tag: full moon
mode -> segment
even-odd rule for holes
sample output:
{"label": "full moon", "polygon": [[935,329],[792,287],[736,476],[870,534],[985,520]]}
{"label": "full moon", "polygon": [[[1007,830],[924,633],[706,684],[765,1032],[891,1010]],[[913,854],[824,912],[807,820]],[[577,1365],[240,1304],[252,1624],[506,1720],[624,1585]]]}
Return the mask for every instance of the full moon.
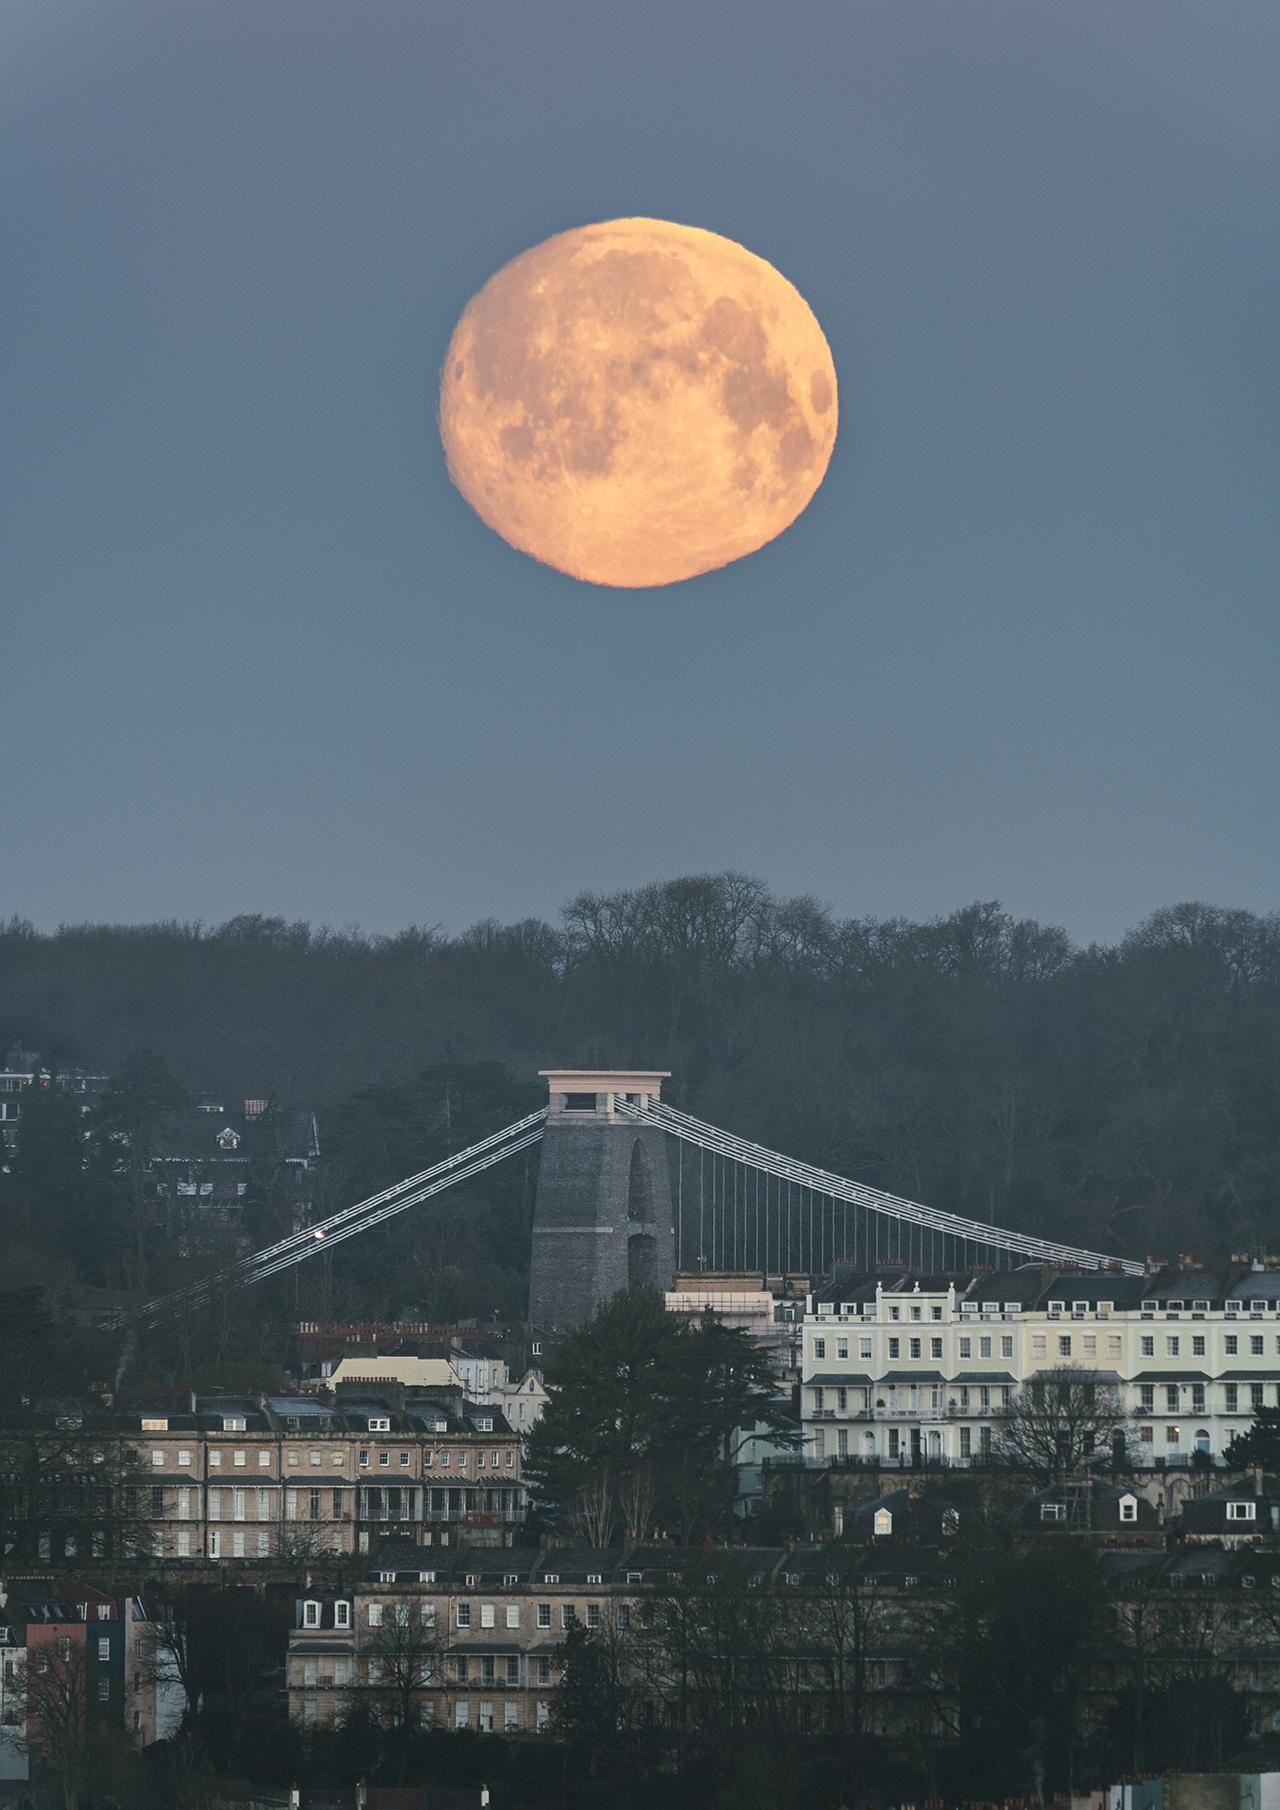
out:
{"label": "full moon", "polygon": [[733,241],[711,232],[655,219],[630,217],[566,231],[523,253],[495,274],[466,306],[449,343],[440,390],[440,429],[452,480],[482,519],[512,546],[580,580],[615,587],[661,586],[690,578],[751,554],[783,532],[803,511],[824,478],[837,433],[837,376],[823,331],[801,294],[772,265]]}

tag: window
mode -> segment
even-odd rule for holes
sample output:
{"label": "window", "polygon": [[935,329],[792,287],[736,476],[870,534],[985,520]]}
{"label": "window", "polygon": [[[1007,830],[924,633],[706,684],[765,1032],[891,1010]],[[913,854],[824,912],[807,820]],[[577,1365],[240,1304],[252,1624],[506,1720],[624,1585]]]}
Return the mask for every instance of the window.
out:
{"label": "window", "polygon": [[1191,1342],[1193,1356],[1204,1356],[1206,1352],[1206,1340],[1204,1335],[1194,1335]]}
{"label": "window", "polygon": [[1119,1510],[1119,1518],[1122,1523],[1136,1523],[1138,1516],[1138,1507],[1136,1498],[1129,1496],[1125,1496],[1120,1499]]}
{"label": "window", "polygon": [[921,1357],[921,1339],[918,1337],[912,1337],[909,1341],[909,1357],[912,1359],[917,1359]]}
{"label": "window", "polygon": [[480,1627],[491,1629],[496,1626],[496,1609],[493,1603],[482,1603],[480,1607]]}
{"label": "window", "polygon": [[968,1336],[961,1336],[959,1339],[959,1356],[963,1359],[968,1359],[972,1357],[972,1338]]}
{"label": "window", "polygon": [[184,1450],[180,1449],[178,1453],[178,1461],[179,1467],[190,1468],[192,1461],[192,1454],[190,1450]]}
{"label": "window", "polygon": [[378,1462],[380,1466],[385,1467],[389,1466],[390,1460],[390,1456],[389,1452],[384,1451],[379,1453]]}
{"label": "window", "polygon": [[456,1625],[460,1628],[469,1628],[471,1624],[471,1603],[463,1601],[456,1604]]}
{"label": "window", "polygon": [[108,1637],[99,1637],[97,1644],[97,1655],[99,1663],[107,1663],[110,1658],[110,1641]]}
{"label": "window", "polygon": [[1001,1335],[1001,1356],[1011,1360],[1014,1354],[1013,1347],[1013,1339],[1012,1335]]}
{"label": "window", "polygon": [[1234,1334],[1229,1334],[1224,1336],[1224,1350],[1226,1355],[1231,1356],[1238,1355],[1238,1336]]}
{"label": "window", "polygon": [[597,1603],[589,1603],[586,1607],[586,1624],[589,1629],[598,1629],[600,1625],[600,1609]]}
{"label": "window", "polygon": [[1177,1413],[1179,1404],[1179,1385],[1173,1384],[1165,1386],[1166,1412]]}
{"label": "window", "polygon": [[900,1356],[900,1348],[901,1340],[897,1337],[890,1337],[888,1340],[888,1355],[890,1359],[898,1359]]}
{"label": "window", "polygon": [[220,1467],[222,1463],[222,1455],[220,1451],[216,1450],[210,1450],[208,1454],[208,1462],[211,1467]]}
{"label": "window", "polygon": [[1229,1501],[1226,1505],[1226,1517],[1228,1521],[1253,1521],[1256,1517],[1256,1504],[1252,1501]]}
{"label": "window", "polygon": [[1070,1335],[1063,1335],[1058,1337],[1057,1342],[1058,1355],[1064,1357],[1070,1357],[1072,1348],[1072,1341]]}
{"label": "window", "polygon": [[867,1360],[871,1359],[873,1350],[871,1337],[861,1337],[859,1341],[859,1350],[860,1358]]}
{"label": "window", "polygon": [[824,1359],[826,1355],[826,1342],[824,1338],[815,1338],[813,1350],[815,1359]]}
{"label": "window", "polygon": [[321,1605],[314,1601],[306,1601],[303,1606],[303,1628],[318,1628],[320,1624],[320,1617]]}
{"label": "window", "polygon": [[1141,1351],[1141,1355],[1147,1357],[1154,1356],[1154,1335],[1142,1335],[1140,1342]]}
{"label": "window", "polygon": [[1066,1519],[1066,1507],[1063,1503],[1049,1502],[1040,1504],[1040,1520],[1045,1523],[1064,1523]]}
{"label": "window", "polygon": [[1232,1414],[1238,1412],[1238,1384],[1228,1383],[1225,1387],[1225,1407],[1227,1413]]}
{"label": "window", "polygon": [[407,1451],[401,1451],[399,1454],[399,1462],[402,1467],[408,1467],[410,1464],[410,1453]]}
{"label": "window", "polygon": [[367,1625],[371,1628],[380,1628],[383,1624],[383,1605],[379,1602],[373,1602],[368,1605],[367,1614]]}
{"label": "window", "polygon": [[849,1342],[847,1338],[842,1338],[837,1341],[837,1359],[848,1359],[849,1355]]}
{"label": "window", "polygon": [[346,1601],[336,1601],[334,1608],[334,1628],[351,1628],[351,1604]]}
{"label": "window", "polygon": [[163,1450],[156,1449],[151,1452],[151,1461],[152,1465],[158,1467],[163,1465],[165,1454]]}
{"label": "window", "polygon": [[566,1630],[574,1626],[577,1621],[575,1605],[570,1604],[561,1604],[561,1627]]}
{"label": "window", "polygon": [[389,1417],[371,1417],[368,1421],[368,1430],[373,1431],[390,1431],[390,1422]]}
{"label": "window", "polygon": [[941,1359],[943,1355],[943,1340],[939,1337],[933,1337],[930,1342],[931,1346],[931,1357],[935,1359]]}
{"label": "window", "polygon": [[1250,1351],[1251,1355],[1260,1356],[1264,1354],[1264,1339],[1262,1335],[1251,1335],[1250,1340]]}
{"label": "window", "polygon": [[109,1701],[110,1693],[110,1680],[105,1678],[98,1680],[97,1686],[97,1697],[99,1702],[105,1702]]}
{"label": "window", "polygon": [[564,1112],[596,1113],[597,1108],[597,1097],[595,1093],[574,1092],[564,1094]]}
{"label": "window", "polygon": [[552,1606],[548,1603],[538,1603],[536,1611],[536,1621],[538,1629],[550,1629],[552,1625]]}

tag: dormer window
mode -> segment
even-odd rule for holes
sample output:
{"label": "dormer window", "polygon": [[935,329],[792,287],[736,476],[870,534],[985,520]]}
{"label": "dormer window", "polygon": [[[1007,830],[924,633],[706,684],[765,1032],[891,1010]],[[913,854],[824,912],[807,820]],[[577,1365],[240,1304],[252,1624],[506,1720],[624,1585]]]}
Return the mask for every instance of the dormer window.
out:
{"label": "dormer window", "polygon": [[239,1134],[228,1125],[217,1136],[217,1142],[219,1149],[225,1152],[233,1152],[238,1149],[241,1140]]}
{"label": "dormer window", "polygon": [[1121,1523],[1136,1523],[1138,1516],[1138,1507],[1136,1498],[1130,1495],[1121,1496],[1119,1504],[1119,1518]]}
{"label": "dormer window", "polygon": [[381,1432],[390,1431],[391,1423],[389,1417],[370,1417],[368,1421],[368,1430]]}
{"label": "dormer window", "polygon": [[1230,1521],[1254,1521],[1256,1513],[1256,1504],[1252,1501],[1229,1501],[1226,1505],[1226,1518]]}
{"label": "dormer window", "polygon": [[1192,1303],[1192,1309],[1196,1312],[1208,1312],[1210,1308],[1210,1304],[1208,1300],[1194,1300]]}
{"label": "dormer window", "polygon": [[321,1606],[318,1601],[306,1601],[303,1605],[303,1628],[318,1628],[320,1624]]}
{"label": "dormer window", "polygon": [[588,1585],[603,1585],[603,1574],[587,1574],[586,1581]]}
{"label": "dormer window", "polygon": [[480,1431],[492,1431],[494,1424],[492,1418],[487,1417],[483,1418],[478,1418],[476,1422],[476,1428]]}
{"label": "dormer window", "polygon": [[1048,1311],[1051,1313],[1060,1313],[1064,1311],[1064,1303],[1061,1301],[1051,1300],[1048,1304]]}
{"label": "dormer window", "polygon": [[168,1420],[164,1417],[144,1417],[141,1422],[141,1430],[146,1431],[168,1431]]}
{"label": "dormer window", "polygon": [[242,1416],[224,1416],[222,1424],[224,1432],[244,1432],[246,1428],[246,1418]]}
{"label": "dormer window", "polygon": [[1167,1303],[1167,1309],[1171,1312],[1179,1312],[1183,1310],[1184,1306],[1183,1300],[1179,1299],[1170,1299]]}
{"label": "dormer window", "polygon": [[1114,1309],[1114,1303],[1110,1301],[1099,1301],[1097,1307],[1098,1313],[1109,1315]]}

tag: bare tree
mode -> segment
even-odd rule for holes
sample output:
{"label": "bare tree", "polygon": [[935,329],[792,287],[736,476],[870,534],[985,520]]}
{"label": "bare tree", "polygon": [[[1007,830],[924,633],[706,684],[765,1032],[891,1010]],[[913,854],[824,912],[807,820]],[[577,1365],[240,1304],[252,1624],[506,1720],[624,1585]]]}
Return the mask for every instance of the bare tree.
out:
{"label": "bare tree", "polygon": [[1046,1484],[1118,1456],[1126,1457],[1132,1427],[1116,1386],[1091,1372],[1063,1365],[1032,1379],[1019,1390],[996,1432],[992,1453],[998,1462],[1027,1473]]}
{"label": "bare tree", "polygon": [[610,1545],[616,1516],[613,1481],[607,1468],[595,1474],[578,1492],[570,1508],[570,1520],[575,1532],[589,1545],[602,1548]]}
{"label": "bare tree", "polygon": [[15,1684],[24,1715],[24,1727],[18,1745],[56,1778],[65,1810],[77,1810],[82,1790],[91,1775],[91,1741],[87,1697],[87,1665],[85,1649],[64,1635],[30,1653],[17,1672]]}
{"label": "bare tree", "polygon": [[435,1605],[422,1600],[402,1598],[384,1606],[384,1619],[365,1645],[370,1696],[378,1708],[380,1722],[389,1723],[399,1747],[399,1784],[406,1783],[411,1739],[421,1692],[439,1682],[443,1645],[436,1624]]}
{"label": "bare tree", "polygon": [[627,1474],[620,1485],[617,1494],[619,1508],[628,1538],[639,1541],[647,1540],[652,1533],[657,1501],[657,1488],[652,1468],[646,1464],[638,1462]]}

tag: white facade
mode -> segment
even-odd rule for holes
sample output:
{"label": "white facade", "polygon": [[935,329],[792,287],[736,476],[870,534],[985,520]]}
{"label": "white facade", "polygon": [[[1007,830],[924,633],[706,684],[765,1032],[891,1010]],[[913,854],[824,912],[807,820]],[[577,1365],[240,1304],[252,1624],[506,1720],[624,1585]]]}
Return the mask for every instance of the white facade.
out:
{"label": "white facade", "polygon": [[1064,1365],[1094,1374],[1100,1386],[1112,1386],[1135,1423],[1134,1454],[1140,1466],[1186,1463],[1197,1448],[1219,1456],[1233,1435],[1246,1429],[1260,1406],[1280,1406],[1280,1275],[1270,1271],[1251,1282],[1247,1275],[1225,1293],[1219,1280],[1188,1273],[1176,1295],[1165,1277],[1158,1295],[1143,1293],[1144,1283],[1106,1274],[1058,1279],[1047,1273],[1030,1306],[1026,1272],[1010,1272],[1002,1299],[1000,1276],[984,1275],[936,1286],[903,1278],[849,1290],[857,1299],[821,1303],[805,1316],[802,1399],[805,1459],[818,1465],[850,1459],[891,1464],[974,1464],[990,1450],[1000,1418],[1025,1382]]}

